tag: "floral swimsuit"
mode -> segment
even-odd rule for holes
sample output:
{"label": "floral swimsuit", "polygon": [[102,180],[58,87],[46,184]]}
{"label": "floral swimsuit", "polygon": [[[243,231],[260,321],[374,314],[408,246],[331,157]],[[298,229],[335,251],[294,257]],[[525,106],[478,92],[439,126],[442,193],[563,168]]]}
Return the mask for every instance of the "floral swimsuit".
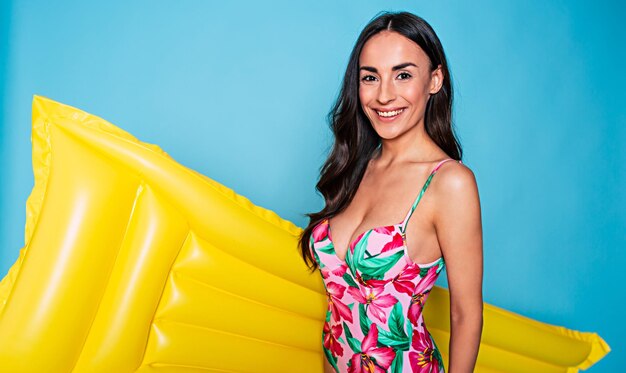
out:
{"label": "floral swimsuit", "polygon": [[359,373],[402,372],[445,372],[441,354],[423,321],[422,310],[431,289],[445,265],[443,257],[426,264],[413,263],[407,254],[405,232],[406,224],[439,167],[451,158],[440,161],[432,171],[404,220],[398,224],[373,228],[362,233],[351,243],[345,260],[340,259],[336,254],[328,219],[324,219],[314,227],[310,242],[313,256],[319,265],[328,300],[328,308],[322,334],[323,351],[327,360],[337,372]]}

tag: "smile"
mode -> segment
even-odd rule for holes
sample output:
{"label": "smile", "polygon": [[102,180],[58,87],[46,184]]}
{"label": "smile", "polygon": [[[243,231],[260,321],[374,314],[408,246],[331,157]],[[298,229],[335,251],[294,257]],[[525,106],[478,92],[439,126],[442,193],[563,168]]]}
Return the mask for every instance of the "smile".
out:
{"label": "smile", "polygon": [[405,109],[398,109],[400,110],[388,111],[380,111],[376,110],[377,114],[382,117],[388,118],[390,117],[394,117],[401,113]]}

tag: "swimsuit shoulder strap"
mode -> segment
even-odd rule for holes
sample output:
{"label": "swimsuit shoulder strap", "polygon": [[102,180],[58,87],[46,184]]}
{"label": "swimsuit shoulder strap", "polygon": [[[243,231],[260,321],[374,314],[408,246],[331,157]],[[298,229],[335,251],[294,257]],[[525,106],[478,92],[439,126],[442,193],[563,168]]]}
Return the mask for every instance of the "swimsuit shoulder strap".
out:
{"label": "swimsuit shoulder strap", "polygon": [[[433,168],[422,188],[405,217],[400,227],[402,232],[404,232],[407,223],[413,212],[417,206],[422,197],[429,185],[434,175],[437,171],[445,162],[455,160],[451,158],[448,158],[441,161]],[[460,160],[457,162],[462,163]]]}

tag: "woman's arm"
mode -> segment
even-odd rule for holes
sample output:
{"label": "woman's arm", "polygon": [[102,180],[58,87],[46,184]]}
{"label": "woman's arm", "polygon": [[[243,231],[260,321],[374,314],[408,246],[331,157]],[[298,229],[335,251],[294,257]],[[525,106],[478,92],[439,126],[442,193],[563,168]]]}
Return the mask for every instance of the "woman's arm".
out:
{"label": "woman's arm", "polygon": [[436,211],[434,217],[434,222],[440,246],[445,260],[450,298],[450,308],[451,316],[448,373],[472,373],[476,363],[482,332],[483,317],[482,280],[483,276],[482,231],[480,204],[477,185],[473,172],[463,164],[458,167],[441,168],[436,190]]}

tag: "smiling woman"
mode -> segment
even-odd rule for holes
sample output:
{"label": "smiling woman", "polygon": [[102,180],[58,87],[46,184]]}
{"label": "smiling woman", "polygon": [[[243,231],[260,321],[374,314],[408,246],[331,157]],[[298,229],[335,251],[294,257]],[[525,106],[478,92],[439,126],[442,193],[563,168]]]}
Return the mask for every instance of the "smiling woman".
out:
{"label": "smiling woman", "polygon": [[[359,98],[365,114],[380,137],[395,136],[397,132],[408,126],[412,126],[412,131],[418,131],[417,123],[422,123],[430,95],[437,93],[443,80],[442,66],[438,66],[433,70],[428,56],[416,43],[396,32],[385,30],[371,37],[364,45],[360,58],[360,79]],[[374,63],[385,67],[380,71],[374,67]],[[399,64],[393,65],[396,61],[408,61]],[[390,126],[386,123],[393,123],[398,125]]]}
{"label": "smiling woman", "polygon": [[385,12],[372,20],[361,33],[351,53],[339,97],[328,117],[336,140],[316,186],[327,203],[321,212],[308,214],[310,222],[299,239],[303,257],[313,270],[319,269],[327,292],[328,307],[322,335],[326,372],[445,372],[444,357],[425,325],[422,312],[430,292],[443,268],[447,268],[451,309],[451,330],[449,352],[449,369],[453,372],[472,372],[475,366],[482,332],[482,277],[483,271],[481,214],[477,185],[472,171],[461,162],[462,149],[452,130],[452,86],[443,47],[431,26],[422,18],[407,12]]}

